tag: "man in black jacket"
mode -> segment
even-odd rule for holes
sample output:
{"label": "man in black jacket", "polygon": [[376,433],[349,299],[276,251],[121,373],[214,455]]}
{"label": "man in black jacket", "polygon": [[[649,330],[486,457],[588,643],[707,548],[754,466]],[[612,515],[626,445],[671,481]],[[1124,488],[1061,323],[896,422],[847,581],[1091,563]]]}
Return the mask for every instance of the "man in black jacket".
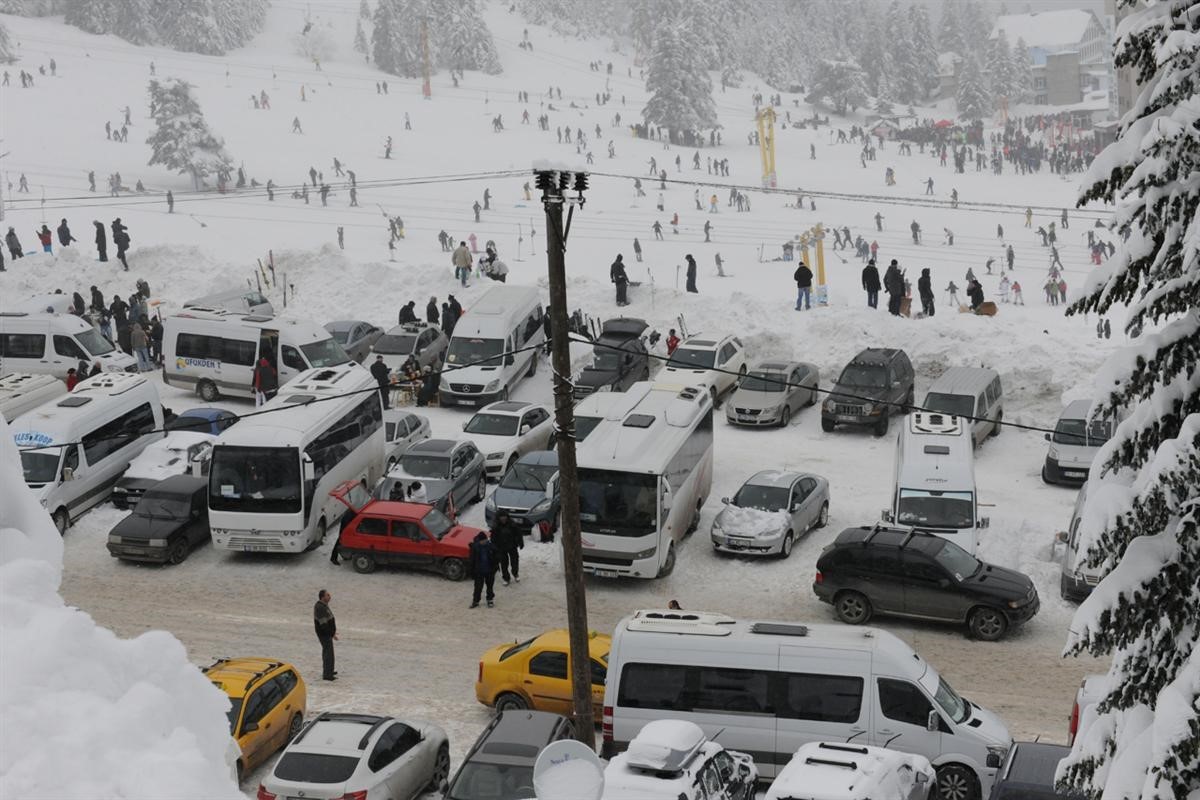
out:
{"label": "man in black jacket", "polygon": [[440,321],[440,311],[435,296],[431,296],[426,308],[426,321],[435,325],[439,325]]}
{"label": "man in black jacket", "polygon": [[697,266],[694,258],[690,253],[684,257],[687,263],[686,280],[686,291],[690,293],[699,293],[696,285],[697,271]]}
{"label": "man in black jacket", "polygon": [[918,292],[922,305],[924,316],[931,317],[935,315],[935,299],[931,284],[931,276],[929,268],[923,268],[920,276],[918,280]]}
{"label": "man in black jacket", "polygon": [[620,307],[628,304],[627,295],[628,278],[625,267],[623,263],[623,255],[619,253],[610,268],[610,275],[611,281],[616,285],[616,304]]}
{"label": "man in black jacket", "polygon": [[491,540],[497,552],[500,570],[504,584],[510,586],[510,574],[513,581],[520,582],[519,573],[519,549],[523,549],[524,543],[524,536],[522,532],[512,521],[507,511],[501,510],[497,513],[496,520],[491,529]]}
{"label": "man in black jacket", "polygon": [[96,230],[95,241],[98,253],[98,260],[101,262],[107,262],[107,236],[104,225],[98,221],[94,221],[94,225]]}
{"label": "man in black jacket", "polygon": [[796,303],[795,310],[801,310],[802,301],[804,310],[810,310],[811,289],[813,276],[812,272],[802,260],[793,275],[798,288],[798,293]]}
{"label": "man in black jacket", "polygon": [[888,309],[889,313],[899,317],[904,293],[904,279],[897,262],[894,258],[885,273],[883,282],[885,291],[889,294]]}
{"label": "man in black jacket", "polygon": [[398,319],[398,324],[412,323],[417,322],[415,311],[415,301],[411,300],[400,308]]}
{"label": "man in black jacket", "polygon": [[390,371],[384,361],[382,355],[377,355],[375,362],[370,366],[370,373],[377,381],[383,409],[387,410],[389,406]]}
{"label": "man in black jacket", "polygon": [[867,294],[867,303],[869,308],[877,308],[879,292],[881,288],[880,277],[874,259],[871,259],[864,268],[862,272],[862,286]]}
{"label": "man in black jacket", "polygon": [[57,229],[58,238],[62,247],[65,247],[76,240],[71,233],[66,219],[64,217]]}
{"label": "man in black jacket", "polygon": [[335,617],[329,606],[331,595],[327,590],[321,589],[318,594],[318,599],[314,607],[314,628],[322,649],[323,679],[329,681],[336,680],[337,672],[334,668],[334,649],[333,642],[338,639]]}
{"label": "man in black jacket", "polygon": [[970,308],[974,311],[978,312],[979,307],[984,301],[984,295],[982,286],[978,280],[973,280],[968,284],[967,293],[970,300]]}
{"label": "man in black jacket", "polygon": [[478,608],[485,585],[487,590],[486,599],[489,608],[494,606],[494,579],[497,569],[498,558],[496,548],[485,532],[480,531],[469,545],[469,568],[473,581],[473,594],[470,608]]}

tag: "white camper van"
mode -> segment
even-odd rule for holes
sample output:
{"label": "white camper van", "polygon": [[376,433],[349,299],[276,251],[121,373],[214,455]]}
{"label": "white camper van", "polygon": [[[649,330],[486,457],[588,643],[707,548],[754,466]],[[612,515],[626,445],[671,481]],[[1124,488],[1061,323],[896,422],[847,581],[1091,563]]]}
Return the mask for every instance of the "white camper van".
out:
{"label": "white camper van", "polygon": [[16,372],[46,374],[65,379],[69,369],[77,367],[82,360],[90,364],[99,362],[105,372],[137,372],[137,363],[134,357],[119,350],[86,321],[72,314],[37,314],[22,312],[0,312],[0,376]]}
{"label": "white camper van", "polygon": [[91,507],[105,500],[131,460],[153,441],[163,436],[163,408],[155,385],[140,375],[116,373],[90,377],[64,397],[50,401],[17,418],[11,425],[12,435],[20,453],[25,480],[51,515],[60,532],[64,532],[71,522]]}
{"label": "white camper van", "polygon": [[993,369],[972,367],[952,367],[935,380],[927,392],[923,405],[924,409],[973,419],[968,420],[976,445],[981,444],[987,437],[1000,435],[1003,418],[1003,393],[999,374]]}
{"label": "white camper van", "polygon": [[0,416],[10,423],[22,414],[66,393],[66,385],[63,381],[53,376],[44,374],[35,374],[13,373],[0,378]]}
{"label": "white camper van", "polygon": [[182,306],[186,309],[194,309],[223,310],[241,314],[250,314],[260,316],[275,316],[275,311],[272,304],[260,290],[246,289],[238,289],[212,294],[186,301]]}
{"label": "white camper van", "polygon": [[899,638],[881,629],[734,619],[718,613],[642,609],[618,623],[611,641],[602,716],[603,756],[610,758],[625,748],[647,722],[664,719],[693,722],[727,748],[752,755],[762,777],[774,777],[806,742],[849,741],[922,755],[933,764],[943,796],[986,797],[1013,740],[999,716],[959,696],[938,672]]}
{"label": "white camper van", "polygon": [[265,358],[277,371],[279,387],[305,370],[350,363],[351,359],[323,327],[309,320],[265,317],[217,310],[196,308],[168,317],[164,321],[163,351],[164,357],[163,380],[168,385],[194,389],[205,402],[213,402],[223,395],[233,397],[253,397],[253,371],[260,358]]}
{"label": "white camper van", "polygon": [[511,392],[524,377],[533,375],[537,367],[538,351],[545,340],[543,325],[543,308],[537,289],[533,287],[499,286],[492,288],[466,310],[456,324],[446,352],[439,388],[440,405],[482,406],[497,400],[508,399]]}
{"label": "white camper van", "polygon": [[883,520],[930,532],[954,542],[972,555],[976,552],[979,529],[988,527],[989,519],[978,515],[978,502],[974,473],[973,438],[969,421],[948,414],[916,412],[906,417],[898,439],[895,460],[891,507],[883,512]]}

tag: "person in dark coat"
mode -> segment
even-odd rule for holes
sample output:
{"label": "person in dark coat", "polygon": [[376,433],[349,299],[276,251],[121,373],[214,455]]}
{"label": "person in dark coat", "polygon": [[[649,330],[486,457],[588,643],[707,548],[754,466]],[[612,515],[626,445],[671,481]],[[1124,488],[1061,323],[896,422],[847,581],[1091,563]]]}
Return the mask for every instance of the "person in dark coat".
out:
{"label": "person in dark coat", "polygon": [[519,572],[519,550],[524,548],[524,536],[522,532],[513,522],[507,510],[501,510],[497,513],[495,522],[491,528],[491,540],[498,555],[499,566],[504,584],[510,586],[510,572],[512,581],[520,583]]}
{"label": "person in dark coat", "polygon": [[84,300],[81,294],[77,291],[73,293],[73,298],[72,313],[82,317],[86,309]]}
{"label": "person in dark coat", "polygon": [[434,373],[431,366],[427,365],[423,368],[422,375],[422,382],[417,399],[417,405],[423,407],[428,406],[437,394],[440,377],[440,373]]}
{"label": "person in dark coat", "polygon": [[377,381],[383,409],[389,409],[390,371],[384,361],[382,355],[377,355],[376,359],[370,368],[370,373]]}
{"label": "person in dark coat", "polygon": [[627,289],[629,281],[623,261],[623,255],[619,253],[610,268],[610,279],[615,284],[616,290],[616,305],[621,306],[628,305],[627,294]]}
{"label": "person in dark coat", "polygon": [[899,317],[904,293],[904,279],[897,262],[894,258],[885,272],[883,283],[883,288],[889,294],[888,309],[889,313]]}
{"label": "person in dark coat", "polygon": [[494,580],[498,567],[498,558],[496,548],[485,532],[480,531],[469,545],[469,556],[468,561],[470,573],[473,579],[473,593],[470,608],[475,608],[479,606],[484,587],[486,586],[486,599],[488,607],[494,607]]}
{"label": "person in dark coat", "polygon": [[463,316],[463,308],[460,303],[451,293],[448,297],[448,303],[454,318],[455,322]]}
{"label": "person in dark coat", "polygon": [[126,272],[129,268],[125,255],[127,251],[130,243],[130,238],[127,232],[127,227],[122,224],[120,218],[116,218],[111,225],[113,241],[117,248],[117,258],[123,265]]}
{"label": "person in dark coat", "polygon": [[256,406],[261,406],[275,393],[278,387],[278,374],[265,357],[262,357],[254,369],[253,374],[253,387],[255,394]]}
{"label": "person in dark coat", "polygon": [[103,223],[94,220],[94,224],[96,231],[95,238],[95,242],[98,253],[98,260],[101,262],[107,262],[107,235]]}
{"label": "person in dark coat", "polygon": [[103,295],[100,291],[97,286],[93,285],[90,287],[91,307],[94,311],[100,312],[104,312],[106,308]]}
{"label": "person in dark coat", "polygon": [[15,260],[23,257],[23,249],[13,227],[9,227],[5,239],[5,243],[9,250],[11,258]]}
{"label": "person in dark coat", "polygon": [[696,286],[697,266],[694,258],[690,253],[684,257],[687,263],[686,282],[686,291],[690,293],[699,293]]}
{"label": "person in dark coat", "polygon": [[861,278],[863,288],[867,294],[867,303],[869,308],[877,308],[879,292],[881,288],[880,277],[874,259],[871,259],[863,269]]}
{"label": "person in dark coat", "polygon": [[435,325],[439,324],[440,317],[436,297],[431,296],[429,302],[426,307],[426,321]]}
{"label": "person in dark coat", "polygon": [[400,308],[398,322],[399,324],[414,323],[418,321],[415,314],[415,301],[410,301]]}
{"label": "person in dark coat", "polygon": [[967,292],[970,302],[970,308],[974,311],[978,311],[979,306],[984,302],[984,295],[982,287],[978,280],[974,280],[968,285]]}
{"label": "person in dark coat", "polygon": [[162,346],[164,329],[161,320],[156,316],[151,320],[150,327],[150,344],[151,358],[154,364],[161,366],[162,362]]}
{"label": "person in dark coat", "polygon": [[125,300],[118,295],[114,297],[109,309],[114,324],[117,337],[117,343],[125,353],[132,354],[128,321],[129,306]]}
{"label": "person in dark coat", "polygon": [[922,305],[923,313],[928,317],[934,316],[935,312],[935,298],[931,283],[931,276],[929,268],[923,268],[920,276],[918,280],[918,292]]}
{"label": "person in dark coat", "polygon": [[811,306],[810,301],[813,276],[812,272],[802,260],[794,273],[793,277],[796,282],[798,289],[798,293],[796,303],[795,310],[801,310],[803,302],[803,310],[810,310]]}
{"label": "person in dark coat", "polygon": [[323,679],[329,681],[336,680],[335,659],[333,642],[338,639],[335,617],[329,606],[331,595],[327,590],[321,589],[318,594],[318,600],[314,606],[314,629],[322,648]]}
{"label": "person in dark coat", "polygon": [[64,217],[57,229],[57,235],[61,246],[66,247],[72,242],[77,241],[72,235],[66,219]]}

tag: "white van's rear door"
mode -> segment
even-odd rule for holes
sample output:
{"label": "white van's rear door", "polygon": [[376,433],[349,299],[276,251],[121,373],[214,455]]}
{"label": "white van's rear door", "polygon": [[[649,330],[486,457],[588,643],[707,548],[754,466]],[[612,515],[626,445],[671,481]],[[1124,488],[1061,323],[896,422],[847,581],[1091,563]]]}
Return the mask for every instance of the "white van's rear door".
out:
{"label": "white van's rear door", "polygon": [[776,748],[780,769],[803,744],[822,741],[868,744],[872,693],[869,672],[869,653],[782,645],[780,649],[781,684],[777,696],[776,721]]}

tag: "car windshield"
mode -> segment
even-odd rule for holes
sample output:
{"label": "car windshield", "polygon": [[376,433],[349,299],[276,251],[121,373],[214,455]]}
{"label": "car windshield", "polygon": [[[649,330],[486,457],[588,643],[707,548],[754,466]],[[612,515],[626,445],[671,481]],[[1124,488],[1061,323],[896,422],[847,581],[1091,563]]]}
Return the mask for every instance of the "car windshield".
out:
{"label": "car windshield", "polygon": [[44,484],[54,482],[58,475],[58,467],[61,455],[61,448],[56,447],[45,449],[22,449],[20,453],[25,482],[30,485]]}
{"label": "car windshield", "polygon": [[453,527],[453,523],[440,511],[433,507],[425,516],[421,522],[429,533],[439,540],[443,538]]}
{"label": "car windshield", "polygon": [[227,713],[231,734],[235,733],[236,728],[243,704],[244,698],[240,698],[230,697],[231,707]]}
{"label": "car windshield", "polygon": [[975,401],[973,397],[966,395],[960,395],[930,392],[926,395],[924,406],[925,410],[940,412],[953,415],[967,417],[974,417]]}
{"label": "car windshield", "polygon": [[901,524],[922,528],[968,528],[974,526],[974,512],[973,493],[968,491],[928,491],[901,488],[899,496],[896,521]]}
{"label": "car windshield", "polygon": [[974,574],[980,569],[981,565],[977,559],[962,548],[952,542],[945,541],[940,550],[934,557],[939,564],[961,581],[961,580]]}
{"label": "car windshield", "polygon": [[417,339],[415,335],[389,335],[380,336],[373,346],[373,351],[378,354],[408,355],[412,353]]}
{"label": "car windshield", "polygon": [[135,513],[139,516],[177,520],[187,519],[190,515],[192,506],[190,498],[153,491],[149,491],[142,498],[135,509]]}
{"label": "car windshield", "polygon": [[944,712],[957,724],[964,722],[970,717],[970,704],[960,696],[956,692],[944,679],[939,676],[934,699]]}
{"label": "car windshield", "polygon": [[344,345],[349,343],[351,330],[348,328],[339,330],[338,329],[330,330],[331,338],[339,344]]}
{"label": "car windshield", "polygon": [[887,370],[882,366],[858,364],[850,364],[843,371],[838,381],[839,385],[847,387],[876,388],[887,388]]}
{"label": "car windshield", "polygon": [[471,434],[504,436],[517,436],[520,417],[516,416],[481,412],[474,415],[463,430],[467,433]]}
{"label": "car windshield", "polygon": [[474,365],[481,364],[491,366],[499,366],[501,361],[499,357],[504,351],[504,341],[499,339],[490,339],[455,337],[450,341],[446,358],[447,364],[462,365]]}
{"label": "car windshield", "polygon": [[772,373],[755,371],[750,373],[739,383],[739,389],[743,391],[780,393],[785,391],[787,379],[783,373]]}
{"label": "car windshield", "polygon": [[450,800],[524,800],[534,796],[532,767],[528,765],[497,764],[475,761],[467,761],[461,768],[447,795]]}
{"label": "car windshield", "polygon": [[448,457],[409,452],[401,458],[401,463],[404,473],[411,476],[443,479],[449,477],[450,467],[450,461]]}
{"label": "car windshield", "polygon": [[746,484],[740,489],[732,500],[733,505],[744,508],[753,508],[771,512],[783,509],[787,506],[790,489],[783,487],[777,487]]}
{"label": "car windshield", "polygon": [[302,496],[299,453],[295,448],[243,447],[223,445],[214,448],[209,477],[209,504],[211,509],[223,511],[245,511],[261,513],[293,513],[301,510]]}
{"label": "car windshield", "polygon": [[316,368],[333,366],[347,363],[351,360],[341,345],[331,338],[318,341],[299,346],[311,367]]}
{"label": "car windshield", "polygon": [[603,417],[584,416],[576,416],[574,420],[575,424],[575,441],[578,442],[585,440],[590,433],[596,428],[603,419]]}
{"label": "car windshield", "polygon": [[667,366],[683,369],[711,369],[715,363],[716,352],[712,350],[702,350],[690,348],[680,347],[670,357]]}
{"label": "car windshield", "polygon": [[115,345],[94,329],[90,329],[76,335],[77,341],[93,356],[102,356],[115,350]]}
{"label": "car windshield", "polygon": [[534,465],[518,462],[506,473],[499,484],[500,488],[533,491],[545,491],[548,481],[558,470],[556,465]]}
{"label": "car windshield", "polygon": [[615,371],[619,371],[621,363],[622,354],[619,350],[598,349],[594,352],[593,363],[593,367],[598,370]]}
{"label": "car windshield", "polygon": [[274,775],[277,779],[302,783],[332,784],[345,782],[353,775],[359,763],[359,757],[303,752],[286,752],[274,767]]}
{"label": "car windshield", "polygon": [[177,416],[166,422],[164,427],[168,431],[182,431],[209,432],[212,427],[212,423],[207,419],[194,415],[190,415],[185,413]]}
{"label": "car windshield", "polygon": [[1112,424],[1107,420],[1097,420],[1088,425],[1087,420],[1063,418],[1059,420],[1052,438],[1053,442],[1058,444],[1097,447],[1103,444],[1112,436]]}
{"label": "car windshield", "polygon": [[658,478],[654,475],[590,469],[580,469],[579,473],[580,485],[579,493],[580,517],[587,531],[622,536],[644,536],[655,532],[657,525]]}

